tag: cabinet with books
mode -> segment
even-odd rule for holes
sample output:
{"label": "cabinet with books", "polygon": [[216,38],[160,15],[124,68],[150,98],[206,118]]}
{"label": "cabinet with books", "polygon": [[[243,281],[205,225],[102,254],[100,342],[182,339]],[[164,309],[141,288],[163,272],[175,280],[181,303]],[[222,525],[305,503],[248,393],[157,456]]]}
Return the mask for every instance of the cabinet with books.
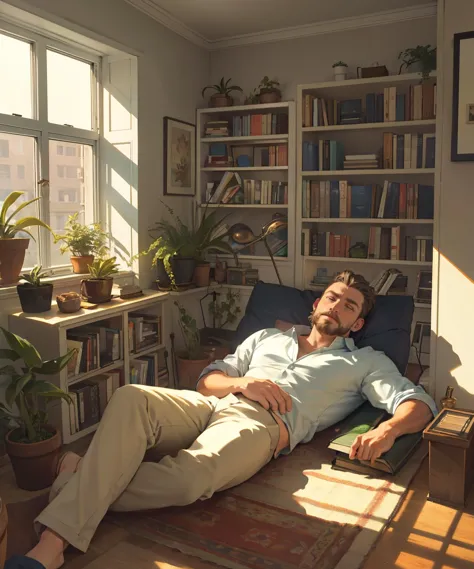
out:
{"label": "cabinet with books", "polygon": [[72,405],[60,401],[51,409],[50,416],[52,423],[61,429],[64,443],[69,443],[95,430],[112,395],[117,388],[128,383],[168,386],[167,352],[163,341],[163,305],[169,294],[146,290],[144,296],[128,300],[117,298],[92,310],[82,309],[76,314],[60,314],[54,302],[50,312],[34,315],[21,312],[9,316],[9,329],[32,342],[44,357],[54,358],[72,348],[76,349],[76,356],[52,381],[71,395]]}
{"label": "cabinet with books", "polygon": [[[261,234],[264,226],[277,217],[284,217],[289,221],[284,235],[271,236],[268,241],[276,260],[283,282],[290,285],[294,283],[295,205],[295,146],[294,142],[295,122],[293,101],[266,105],[251,105],[197,110],[197,187],[196,194],[198,216],[202,216],[206,208],[218,208],[227,228],[237,223],[245,223],[256,237]],[[241,249],[240,257],[253,268],[259,269],[259,278],[272,282],[276,279],[267,250],[261,241],[250,248]]]}

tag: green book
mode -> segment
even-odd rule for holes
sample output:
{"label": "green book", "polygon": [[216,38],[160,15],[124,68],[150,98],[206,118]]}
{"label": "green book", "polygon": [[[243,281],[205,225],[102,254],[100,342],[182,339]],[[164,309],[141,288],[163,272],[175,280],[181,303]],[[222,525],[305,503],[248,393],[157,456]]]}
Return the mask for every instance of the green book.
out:
{"label": "green book", "polygon": [[378,475],[382,472],[394,475],[400,470],[417,448],[422,439],[422,431],[403,435],[397,438],[392,448],[378,458],[373,465],[368,461],[363,461],[349,458],[350,447],[357,436],[371,430],[390,417],[388,413],[382,410],[374,408],[370,403],[366,402],[349,416],[342,426],[343,432],[331,441],[328,447],[336,451],[336,455],[332,462],[333,469],[348,470],[365,474]]}

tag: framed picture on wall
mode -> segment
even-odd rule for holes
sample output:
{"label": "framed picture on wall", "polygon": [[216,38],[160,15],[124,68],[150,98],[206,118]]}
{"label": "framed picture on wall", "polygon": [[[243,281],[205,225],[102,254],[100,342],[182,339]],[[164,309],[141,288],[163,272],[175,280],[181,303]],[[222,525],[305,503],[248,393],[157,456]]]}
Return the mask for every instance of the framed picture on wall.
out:
{"label": "framed picture on wall", "polygon": [[196,180],[196,174],[195,125],[170,117],[164,117],[164,195],[191,196],[195,196]]}
{"label": "framed picture on wall", "polygon": [[474,161],[474,31],[459,33],[454,35],[453,88],[451,157],[451,161]]}

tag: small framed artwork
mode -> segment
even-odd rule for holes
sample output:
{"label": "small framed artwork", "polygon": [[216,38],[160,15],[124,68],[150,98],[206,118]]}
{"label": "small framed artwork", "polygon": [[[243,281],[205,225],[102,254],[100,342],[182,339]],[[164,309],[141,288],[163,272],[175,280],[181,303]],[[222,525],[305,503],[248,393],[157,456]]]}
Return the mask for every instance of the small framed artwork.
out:
{"label": "small framed artwork", "polygon": [[474,83],[472,79],[474,75],[474,31],[454,34],[453,89],[451,155],[451,161],[474,161]]}
{"label": "small framed artwork", "polygon": [[164,117],[164,122],[163,126],[164,132],[164,195],[189,196],[194,196],[196,189],[196,149],[195,142],[196,138],[195,125],[170,117]]}

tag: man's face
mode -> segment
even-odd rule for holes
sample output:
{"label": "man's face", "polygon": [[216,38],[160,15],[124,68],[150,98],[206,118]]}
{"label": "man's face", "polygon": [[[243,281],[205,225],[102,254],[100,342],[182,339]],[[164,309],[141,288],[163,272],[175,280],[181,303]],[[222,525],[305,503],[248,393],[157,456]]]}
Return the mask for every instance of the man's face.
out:
{"label": "man's face", "polygon": [[312,323],[321,334],[333,336],[347,336],[350,331],[356,331],[362,328],[364,321],[360,316],[364,299],[363,295],[359,291],[344,284],[339,282],[331,285],[324,293],[315,307],[312,316]]}

